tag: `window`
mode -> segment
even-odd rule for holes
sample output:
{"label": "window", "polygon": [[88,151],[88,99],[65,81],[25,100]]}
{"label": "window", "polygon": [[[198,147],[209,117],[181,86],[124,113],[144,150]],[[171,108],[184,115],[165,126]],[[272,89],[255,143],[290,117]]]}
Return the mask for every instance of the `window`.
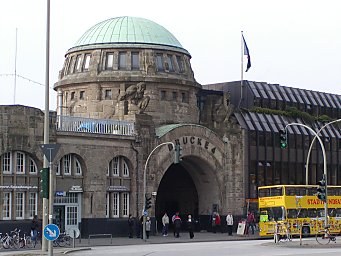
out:
{"label": "window", "polygon": [[122,194],[123,198],[123,206],[122,213],[123,217],[128,217],[129,215],[129,193],[124,193]]}
{"label": "window", "polygon": [[113,176],[119,176],[119,157],[114,157],[112,161],[109,164],[109,168],[108,166],[109,171],[109,175],[111,174]]}
{"label": "window", "polygon": [[29,174],[37,174],[37,167],[33,159],[31,158],[29,158]]}
{"label": "window", "polygon": [[24,154],[20,152],[16,152],[16,173],[21,174],[25,173],[25,156]]}
{"label": "window", "polygon": [[16,192],[15,195],[15,203],[16,219],[23,219],[24,217],[24,193],[22,192]]}
{"label": "window", "polygon": [[119,55],[119,64],[118,68],[121,70],[126,70],[127,66],[127,56],[126,52],[120,52]]}
{"label": "window", "polygon": [[74,100],[75,96],[75,92],[71,92],[71,100]]}
{"label": "window", "polygon": [[72,56],[69,62],[67,73],[69,74],[72,73],[73,69],[72,67],[74,60],[74,56]]}
{"label": "window", "polygon": [[11,173],[11,153],[9,152],[5,153],[4,153],[1,158],[2,162],[1,160],[2,164],[1,162],[2,167],[2,171],[5,175],[6,172],[7,174]]}
{"label": "window", "polygon": [[181,102],[185,103],[189,102],[188,101],[187,93],[183,92],[181,94]]}
{"label": "window", "polygon": [[105,99],[112,99],[112,91],[110,90],[105,90]]}
{"label": "window", "polygon": [[75,159],[76,174],[77,175],[82,175],[82,172],[81,165],[77,159]]}
{"label": "window", "polygon": [[139,53],[137,52],[132,52],[131,55],[131,69],[134,70],[138,70],[140,69],[139,60]]}
{"label": "window", "polygon": [[90,60],[91,55],[89,54],[85,54],[84,69],[85,71],[89,70]]}
{"label": "window", "polygon": [[174,68],[173,59],[172,55],[167,55],[167,61],[168,71],[170,72],[174,72]]}
{"label": "window", "polygon": [[123,176],[125,177],[129,177],[129,170],[128,166],[125,161],[126,160],[122,159],[123,163]]}
{"label": "window", "polygon": [[160,96],[161,100],[166,100],[166,91],[162,90],[161,92],[160,90]]}
{"label": "window", "polygon": [[106,56],[105,69],[113,69],[113,65],[114,55],[113,53],[107,53]]}
{"label": "window", "polygon": [[77,55],[76,59],[75,72],[80,72],[81,70],[81,55]]}
{"label": "window", "polygon": [[157,71],[164,71],[163,62],[163,55],[161,54],[157,54],[156,59]]}
{"label": "window", "polygon": [[172,98],[175,102],[177,99],[177,92],[172,92]]}
{"label": "window", "polygon": [[56,174],[56,175],[60,175],[61,174],[60,172],[62,169],[63,174],[66,175],[82,175],[82,169],[81,162],[78,160],[76,155],[74,154],[67,154],[69,155],[64,155],[60,160],[57,167]]}
{"label": "window", "polygon": [[67,225],[77,225],[77,206],[67,206],[66,209],[67,221]]}
{"label": "window", "polygon": [[80,91],[80,98],[79,96],[80,100],[84,100],[84,97],[85,91]]}
{"label": "window", "polygon": [[119,193],[115,192],[114,194],[113,192],[113,217],[119,217]]}
{"label": "window", "polygon": [[28,196],[28,210],[29,218],[33,218],[35,214],[36,216],[37,214],[37,193],[33,192],[30,192]]}
{"label": "window", "polygon": [[71,154],[64,156],[63,159],[63,168],[64,166],[63,171],[64,175],[71,175]]}
{"label": "window", "polygon": [[184,73],[185,72],[184,63],[182,57],[178,56],[176,56],[178,66],[179,70],[180,73]]}
{"label": "window", "polygon": [[4,192],[3,195],[3,218],[4,220],[8,220],[11,219],[11,209],[12,201],[11,203],[12,198],[11,197],[11,193],[9,192]]}

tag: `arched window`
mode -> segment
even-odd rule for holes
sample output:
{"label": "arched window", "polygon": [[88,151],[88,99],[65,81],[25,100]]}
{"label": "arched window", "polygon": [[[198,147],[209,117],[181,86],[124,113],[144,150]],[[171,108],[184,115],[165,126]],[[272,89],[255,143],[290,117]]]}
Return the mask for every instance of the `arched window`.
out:
{"label": "arched window", "polygon": [[129,177],[129,168],[127,163],[126,162],[124,157],[120,156],[115,156],[109,163],[107,172],[107,176],[115,177],[119,177],[121,176],[125,177]]}
{"label": "arched window", "polygon": [[7,152],[1,155],[1,165],[0,169],[1,173],[6,174],[14,174],[12,173],[21,174],[37,174],[37,166],[34,160],[27,154],[23,152],[19,151],[14,151],[10,152]]}
{"label": "arched window", "polygon": [[67,154],[69,155],[65,155],[59,160],[56,172],[56,175],[63,175],[67,176],[76,175],[82,175],[82,168],[80,162],[75,154]]}

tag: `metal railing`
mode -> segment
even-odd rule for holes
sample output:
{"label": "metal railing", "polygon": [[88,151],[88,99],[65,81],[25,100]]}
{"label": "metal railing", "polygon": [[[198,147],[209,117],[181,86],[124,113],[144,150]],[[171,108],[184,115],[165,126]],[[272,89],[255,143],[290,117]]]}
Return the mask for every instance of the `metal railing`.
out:
{"label": "metal railing", "polygon": [[82,133],[108,134],[114,134],[121,135],[130,136],[134,135],[134,123],[130,121],[125,121],[106,119],[98,119],[86,118],[70,116],[61,116],[57,115],[56,127],[57,131],[77,132]]}

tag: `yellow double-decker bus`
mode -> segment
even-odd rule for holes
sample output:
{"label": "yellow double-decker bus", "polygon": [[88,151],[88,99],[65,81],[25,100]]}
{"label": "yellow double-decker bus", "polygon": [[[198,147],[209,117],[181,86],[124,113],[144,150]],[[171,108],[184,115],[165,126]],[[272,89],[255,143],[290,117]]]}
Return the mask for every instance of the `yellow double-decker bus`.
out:
{"label": "yellow double-decker bus", "polygon": [[[273,236],[276,228],[278,234],[285,234],[289,230],[291,235],[299,235],[302,228],[302,235],[316,234],[320,230],[324,228],[325,213],[324,202],[318,199],[316,195],[317,186],[311,185],[275,185],[271,186],[262,186],[258,188],[259,214],[259,222],[260,236]],[[328,219],[329,229],[331,233],[339,233],[341,230],[341,186],[328,186],[327,192],[328,208]]]}

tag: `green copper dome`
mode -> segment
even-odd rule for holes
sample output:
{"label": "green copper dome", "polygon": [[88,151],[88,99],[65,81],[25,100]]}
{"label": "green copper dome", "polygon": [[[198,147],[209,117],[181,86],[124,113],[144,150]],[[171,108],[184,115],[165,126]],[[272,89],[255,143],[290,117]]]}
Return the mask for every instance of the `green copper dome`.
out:
{"label": "green copper dome", "polygon": [[109,19],[101,22],[88,29],[79,40],[78,40],[73,48],[78,47],[101,44],[145,44],[160,45],[180,48],[183,49],[182,45],[179,42],[167,29],[152,21],[141,18],[124,16]]}

